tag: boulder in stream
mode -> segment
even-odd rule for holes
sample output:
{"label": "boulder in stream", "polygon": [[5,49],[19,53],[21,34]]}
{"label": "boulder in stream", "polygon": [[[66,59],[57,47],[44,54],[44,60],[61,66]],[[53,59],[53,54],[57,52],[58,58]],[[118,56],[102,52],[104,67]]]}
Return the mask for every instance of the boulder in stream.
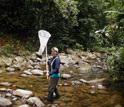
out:
{"label": "boulder in stream", "polygon": [[9,100],[5,98],[1,97],[0,98],[0,107],[4,107],[12,105],[12,102]]}
{"label": "boulder in stream", "polygon": [[31,73],[35,75],[39,75],[42,76],[43,75],[43,71],[38,69],[33,69],[35,70],[31,70]]}
{"label": "boulder in stream", "polygon": [[32,91],[29,91],[21,89],[15,89],[17,90],[13,90],[13,95],[16,95],[22,97],[27,98],[33,94]]}
{"label": "boulder in stream", "polygon": [[30,104],[34,104],[38,107],[43,107],[44,105],[44,104],[39,98],[35,97],[31,97],[26,101]]}

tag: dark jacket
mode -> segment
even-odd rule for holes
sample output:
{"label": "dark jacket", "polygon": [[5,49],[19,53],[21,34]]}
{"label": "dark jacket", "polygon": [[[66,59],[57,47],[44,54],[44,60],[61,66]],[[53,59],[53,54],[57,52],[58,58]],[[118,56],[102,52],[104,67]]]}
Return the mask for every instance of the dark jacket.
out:
{"label": "dark jacket", "polygon": [[54,56],[52,56],[54,57],[49,60],[51,61],[48,61],[49,69],[49,75],[55,74],[59,73],[60,63],[60,59],[58,55]]}

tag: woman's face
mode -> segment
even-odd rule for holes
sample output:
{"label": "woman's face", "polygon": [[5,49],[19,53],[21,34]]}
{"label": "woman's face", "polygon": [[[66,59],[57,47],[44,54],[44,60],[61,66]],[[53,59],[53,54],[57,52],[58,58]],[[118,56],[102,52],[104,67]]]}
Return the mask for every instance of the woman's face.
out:
{"label": "woman's face", "polygon": [[52,56],[56,56],[57,52],[53,49],[51,49],[51,54]]}

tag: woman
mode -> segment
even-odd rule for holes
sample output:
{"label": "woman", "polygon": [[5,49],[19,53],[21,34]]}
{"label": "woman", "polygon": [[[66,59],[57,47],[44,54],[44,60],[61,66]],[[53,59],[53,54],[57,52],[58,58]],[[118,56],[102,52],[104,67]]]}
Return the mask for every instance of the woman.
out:
{"label": "woman", "polygon": [[53,56],[48,63],[49,67],[49,77],[50,77],[48,89],[49,93],[48,96],[47,101],[52,102],[53,100],[53,93],[55,92],[56,95],[55,98],[59,98],[60,96],[57,89],[57,86],[60,75],[59,71],[60,65],[60,59],[58,55],[58,48],[54,47],[51,49],[51,55]]}

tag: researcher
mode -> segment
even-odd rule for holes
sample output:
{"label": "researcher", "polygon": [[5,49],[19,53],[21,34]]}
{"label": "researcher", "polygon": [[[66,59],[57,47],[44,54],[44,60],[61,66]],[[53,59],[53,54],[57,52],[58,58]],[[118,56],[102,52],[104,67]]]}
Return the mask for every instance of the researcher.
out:
{"label": "researcher", "polygon": [[[57,47],[53,47],[51,50],[51,52],[52,58],[48,61],[49,71],[49,79],[48,92],[49,90],[47,100],[49,102],[51,102],[55,99],[59,98],[60,96],[58,92],[57,86],[59,79],[60,75],[59,71],[60,65],[60,59],[58,53],[59,51]],[[55,97],[53,97],[53,93],[55,93]]]}

